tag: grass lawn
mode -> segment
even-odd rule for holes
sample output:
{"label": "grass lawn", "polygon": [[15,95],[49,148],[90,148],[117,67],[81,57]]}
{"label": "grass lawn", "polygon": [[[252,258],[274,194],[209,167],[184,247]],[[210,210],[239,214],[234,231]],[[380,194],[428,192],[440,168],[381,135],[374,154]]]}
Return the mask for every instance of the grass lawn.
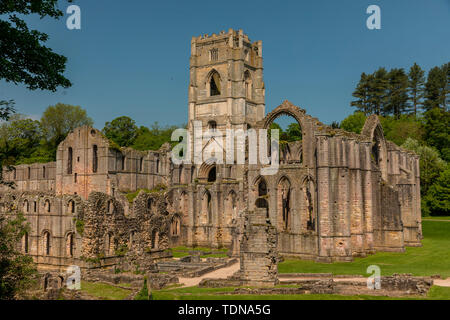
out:
{"label": "grass lawn", "polygon": [[399,298],[379,296],[357,295],[349,296],[326,294],[314,294],[292,295],[226,295],[216,294],[219,292],[230,292],[234,291],[234,288],[203,288],[193,287],[165,290],[153,291],[152,294],[154,300],[421,300],[425,299],[438,300],[450,300],[450,288],[433,286],[430,291],[427,297],[417,297]]}
{"label": "grass lawn", "polygon": [[382,275],[391,275],[394,273],[410,273],[417,276],[427,276],[439,274],[444,278],[450,277],[450,223],[435,221],[422,221],[424,238],[422,241],[423,247],[407,247],[405,253],[396,253],[380,252],[365,258],[357,258],[352,262],[339,262],[328,264],[296,259],[294,260],[286,260],[278,266],[279,273],[322,273],[345,274],[356,274],[367,276],[366,270],[369,265],[378,265],[381,269]]}
{"label": "grass lawn", "polygon": [[93,282],[81,281],[81,291],[98,298],[100,300],[123,300],[133,292],[131,291],[116,287],[108,284],[97,282]]}
{"label": "grass lawn", "polygon": [[221,258],[225,258],[227,257],[226,253],[228,250],[227,248],[215,249],[203,247],[198,247],[192,248],[184,246],[180,246],[172,248],[171,249],[173,256],[173,257],[177,258],[184,257],[189,255],[189,251],[200,251],[205,253],[209,252],[213,252],[212,254],[206,255],[202,255],[202,258],[211,257]]}
{"label": "grass lawn", "polygon": [[422,220],[443,220],[450,221],[450,216],[430,216],[426,217],[423,217]]}

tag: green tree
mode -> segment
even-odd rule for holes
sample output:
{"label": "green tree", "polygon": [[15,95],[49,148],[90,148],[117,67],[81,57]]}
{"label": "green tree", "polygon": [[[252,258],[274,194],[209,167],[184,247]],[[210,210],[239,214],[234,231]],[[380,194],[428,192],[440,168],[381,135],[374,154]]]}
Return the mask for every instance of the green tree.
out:
{"label": "green tree", "polygon": [[0,151],[8,156],[5,158],[4,165],[11,165],[16,164],[21,160],[30,158],[33,152],[39,148],[42,139],[42,135],[39,121],[28,119],[22,115],[16,114],[11,117],[10,121],[4,122],[0,125]]}
{"label": "green tree", "polygon": [[393,68],[387,75],[389,83],[388,82],[388,87],[386,104],[384,110],[384,114],[392,113],[397,120],[403,112],[404,113],[407,108],[408,96],[407,92],[408,84],[408,77],[403,69]]}
{"label": "green tree", "polygon": [[450,62],[440,67],[434,67],[429,71],[427,81],[425,85],[425,95],[424,108],[428,111],[434,108],[441,108],[447,111],[446,100],[447,98],[448,100],[449,88]]}
{"label": "green tree", "polygon": [[424,116],[425,126],[425,140],[429,145],[434,147],[439,150],[441,155],[446,161],[450,161],[450,111],[445,111],[444,109],[435,107],[425,112]]}
{"label": "green tree", "polygon": [[137,137],[138,133],[138,128],[136,125],[134,120],[126,116],[122,116],[115,119],[110,122],[106,122],[104,127],[102,131],[105,136],[113,141],[122,147],[128,147],[132,145],[135,141]]}
{"label": "green tree", "polygon": [[293,122],[289,124],[286,131],[287,139],[288,142],[299,141],[303,140],[302,139],[302,132],[300,126],[297,122]]}
{"label": "green tree", "polygon": [[86,125],[91,127],[93,124],[92,118],[88,117],[86,111],[79,106],[76,106],[59,103],[54,106],[49,106],[44,112],[40,121],[43,133],[46,139],[50,152],[56,156],[56,149],[60,142],[62,142],[71,131],[78,127]]}
{"label": "green tree", "polygon": [[[169,143],[173,144],[174,142],[171,141],[171,136],[173,131],[179,127],[177,126],[170,126],[162,127],[156,122],[149,127],[141,126],[138,131],[137,136],[132,146],[134,148],[138,150],[157,150],[165,143]],[[183,124],[181,127],[185,128],[187,126]]]}
{"label": "green tree", "polygon": [[386,139],[391,141],[399,145],[403,144],[408,138],[412,138],[417,140],[423,143],[424,135],[424,129],[422,119],[418,118],[413,115],[402,115],[397,119],[392,116],[380,117],[380,121],[382,125],[384,133]]}
{"label": "green tree", "polygon": [[64,13],[56,7],[58,0],[2,0],[0,3],[0,79],[17,84],[22,82],[31,90],[39,89],[56,91],[57,87],[61,86],[66,88],[71,86],[70,81],[62,75],[65,70],[67,58],[57,54],[43,44],[49,39],[47,34],[34,30],[30,30],[24,20],[20,19],[18,15],[26,15],[35,14],[43,18],[48,17],[59,19]]}
{"label": "green tree", "polygon": [[[10,100],[11,101],[6,101],[2,100],[1,102],[0,100],[0,120],[7,121],[8,121],[11,115],[15,113],[14,105],[14,101]],[[4,163],[6,159],[10,156],[9,151],[3,148],[0,148],[0,185],[7,185],[11,186],[11,183],[7,182],[4,181],[3,176],[3,168],[6,164]]]}
{"label": "green tree", "polygon": [[376,70],[369,84],[369,96],[368,101],[370,105],[370,109],[372,113],[379,115],[389,113],[384,109],[386,109],[386,105],[388,98],[387,92],[389,85],[389,80],[388,73],[385,68],[380,68]]}
{"label": "green tree", "polygon": [[450,215],[450,166],[447,166],[446,170],[442,171],[440,175],[429,189],[427,194],[424,200],[430,215],[442,216],[443,215]]}
{"label": "green tree", "polygon": [[356,111],[343,120],[340,125],[341,129],[348,131],[357,133],[361,133],[361,131],[364,125],[367,118],[365,114],[364,113],[360,111]]}
{"label": "green tree", "polygon": [[417,63],[413,63],[415,64],[410,68],[408,75],[408,85],[409,99],[413,114],[416,115],[423,105],[424,89],[425,77],[424,75],[425,73]]}
{"label": "green tree", "polygon": [[423,145],[418,141],[409,137],[402,146],[404,149],[410,150],[414,152],[420,156],[420,167],[421,193],[423,197],[427,194],[428,190],[435,180],[446,167],[446,162],[440,158],[439,154],[437,150],[428,146]]}
{"label": "green tree", "polygon": [[357,100],[352,101],[351,106],[357,107],[357,110],[362,112],[366,115],[372,113],[371,106],[369,102],[369,98],[370,84],[373,79],[373,75],[367,75],[363,72],[361,75],[360,80],[355,90],[352,94]]}
{"label": "green tree", "polygon": [[23,236],[29,231],[29,227],[25,219],[22,214],[8,214],[0,213],[0,300],[9,300],[16,299],[18,295],[28,288],[33,284],[33,279],[36,274],[36,269],[31,257],[23,254],[17,250],[17,244],[21,241]]}

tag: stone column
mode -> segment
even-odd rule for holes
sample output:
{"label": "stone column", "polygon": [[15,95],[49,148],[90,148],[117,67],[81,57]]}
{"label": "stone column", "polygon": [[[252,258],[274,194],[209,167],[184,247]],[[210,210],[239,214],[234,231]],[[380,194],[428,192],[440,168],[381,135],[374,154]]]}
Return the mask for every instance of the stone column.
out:
{"label": "stone column", "polygon": [[270,220],[266,216],[266,208],[255,208],[255,211],[249,211],[245,218],[245,223],[244,232],[241,243],[240,262],[240,273],[243,284],[254,286],[274,286],[277,282],[277,232],[275,227],[270,224]]}

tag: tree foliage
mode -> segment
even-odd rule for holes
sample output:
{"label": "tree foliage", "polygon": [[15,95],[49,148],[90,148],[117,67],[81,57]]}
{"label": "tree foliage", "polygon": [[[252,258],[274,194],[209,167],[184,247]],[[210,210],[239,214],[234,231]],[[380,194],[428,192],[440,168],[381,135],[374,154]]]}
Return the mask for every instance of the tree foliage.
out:
{"label": "tree foliage", "polygon": [[71,86],[71,82],[63,76],[66,66],[67,58],[54,52],[49,48],[44,45],[49,38],[47,34],[34,30],[30,30],[24,20],[19,18],[17,14],[27,15],[36,14],[41,18],[49,17],[57,19],[63,15],[63,12],[57,8],[57,0],[4,0],[0,2],[0,14],[5,17],[0,19],[0,79],[17,84],[22,83],[26,85],[28,89],[33,90],[40,89],[54,91],[60,86],[66,88]]}
{"label": "tree foliage", "polygon": [[86,111],[79,106],[75,106],[59,103],[54,106],[49,106],[44,112],[40,121],[42,132],[46,140],[48,149],[56,155],[56,149],[60,142],[62,142],[71,131],[78,127],[86,125],[90,126],[94,125],[92,119],[88,117]]}
{"label": "tree foliage", "polygon": [[363,112],[359,111],[355,111],[354,113],[350,115],[342,121],[340,125],[341,129],[345,130],[350,132],[361,133],[362,129],[367,118],[365,114]]}
{"label": "tree foliage", "polygon": [[421,193],[426,196],[428,190],[435,180],[446,167],[447,165],[445,161],[441,159],[439,154],[437,150],[431,147],[422,144],[418,141],[409,137],[402,146],[404,148],[412,151],[419,155],[420,159],[420,169],[421,189]]}
{"label": "tree foliage", "polygon": [[409,99],[411,107],[411,110],[414,115],[417,115],[418,111],[422,108],[423,104],[424,90],[425,77],[425,73],[417,63],[413,63],[415,64],[410,68],[408,75],[408,87]]}
{"label": "tree foliage", "polygon": [[431,215],[450,215],[450,166],[447,166],[446,170],[442,171],[438,178],[436,179],[435,183],[432,184],[427,193],[424,200],[426,213],[428,213]]}
{"label": "tree foliage", "polygon": [[2,212],[0,215],[0,300],[7,300],[16,299],[17,295],[21,293],[33,284],[33,279],[36,274],[36,269],[31,257],[23,254],[17,250],[17,244],[21,241],[23,236],[29,231],[29,227],[25,219],[22,214],[6,215]]}
{"label": "tree foliage", "polygon": [[122,147],[128,147],[132,145],[135,141],[137,137],[138,132],[138,128],[136,125],[134,120],[126,116],[122,116],[115,119],[110,122],[106,122],[104,127],[102,131],[105,136],[113,141]]}
{"label": "tree foliage", "polygon": [[149,128],[142,126],[138,129],[137,136],[132,146],[134,148],[138,150],[157,150],[165,143],[171,143],[171,136],[173,131],[179,127],[175,126],[169,126],[161,127],[158,122],[154,122]]}

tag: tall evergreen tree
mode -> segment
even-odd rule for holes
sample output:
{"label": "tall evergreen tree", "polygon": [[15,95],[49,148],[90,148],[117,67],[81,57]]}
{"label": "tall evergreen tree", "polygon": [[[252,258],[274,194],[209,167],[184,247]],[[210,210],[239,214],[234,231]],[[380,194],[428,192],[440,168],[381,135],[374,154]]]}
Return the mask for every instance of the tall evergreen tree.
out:
{"label": "tall evergreen tree", "polygon": [[429,71],[427,81],[425,85],[425,100],[424,105],[426,110],[428,111],[436,107],[441,109],[447,110],[447,102],[449,91],[449,82],[450,62],[440,67],[434,67]]}
{"label": "tall evergreen tree", "polygon": [[351,106],[355,107],[360,111],[367,115],[371,113],[369,102],[368,100],[369,96],[369,88],[370,81],[372,77],[371,75],[367,75],[363,72],[361,75],[360,80],[355,90],[352,95],[358,100],[351,101]]}
{"label": "tall evergreen tree", "polygon": [[389,84],[388,71],[383,67],[376,70],[369,84],[369,96],[368,100],[371,107],[372,113],[379,115],[385,112],[385,108],[387,100],[387,91]]}
{"label": "tall evergreen tree", "polygon": [[389,72],[388,76],[389,82],[388,89],[388,93],[384,110],[384,114],[392,113],[397,120],[400,116],[407,108],[408,96],[407,92],[408,84],[408,77],[402,68],[399,69],[395,68]]}
{"label": "tall evergreen tree", "polygon": [[416,115],[423,105],[424,89],[425,78],[424,73],[425,73],[417,63],[413,63],[415,64],[410,68],[408,75],[408,88],[409,98],[412,114]]}

